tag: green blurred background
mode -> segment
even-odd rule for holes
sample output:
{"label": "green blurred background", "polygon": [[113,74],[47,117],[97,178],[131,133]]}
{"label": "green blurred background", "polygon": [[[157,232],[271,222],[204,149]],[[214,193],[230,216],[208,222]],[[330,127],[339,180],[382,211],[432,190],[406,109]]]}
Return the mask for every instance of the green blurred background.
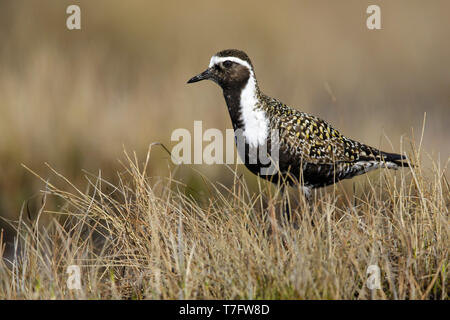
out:
{"label": "green blurred background", "polygon": [[[170,135],[175,128],[193,128],[193,120],[203,120],[203,128],[232,128],[220,89],[213,82],[186,86],[187,79],[205,69],[212,54],[224,48],[242,48],[252,59],[261,88],[265,93],[299,109],[326,119],[348,136],[386,150],[400,152],[401,136],[419,138],[425,111],[427,118],[423,147],[436,160],[447,161],[450,150],[450,46],[449,1],[362,1],[183,1],[41,0],[37,1],[1,0],[0,8],[0,215],[11,218],[17,216],[24,201],[35,198],[43,184],[20,166],[24,163],[45,178],[55,179],[43,163],[47,162],[78,185],[85,185],[82,169],[95,173],[102,168],[102,175],[113,180],[117,169],[121,168],[117,160],[123,158],[123,145],[129,150],[136,150],[143,161],[149,143],[159,141],[171,146]],[[231,184],[232,174],[222,166],[194,166],[214,181]],[[71,3],[81,6],[82,31],[69,31],[66,27],[66,9]],[[154,150],[151,163],[150,175],[166,175],[169,158],[163,150]],[[382,31],[366,29],[366,9],[371,3],[381,6]],[[196,189],[198,177],[190,170],[182,170],[179,176]]]}

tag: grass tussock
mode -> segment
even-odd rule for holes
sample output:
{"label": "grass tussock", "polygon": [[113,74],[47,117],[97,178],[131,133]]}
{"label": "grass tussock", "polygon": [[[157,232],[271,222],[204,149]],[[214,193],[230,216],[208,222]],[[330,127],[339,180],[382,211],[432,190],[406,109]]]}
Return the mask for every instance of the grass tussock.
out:
{"label": "grass tussock", "polygon": [[[281,200],[276,188],[261,181],[259,193],[251,194],[244,180],[235,175],[235,184],[230,188],[203,178],[209,194],[198,201],[190,195],[184,184],[176,180],[176,168],[169,177],[148,177],[147,170],[150,158],[150,150],[144,163],[126,154],[126,161],[113,184],[100,175],[86,175],[89,187],[82,191],[54,170],[61,183],[45,181],[42,205],[36,216],[30,216],[25,208],[15,226],[18,236],[14,244],[16,253],[0,260],[0,299],[284,299],[447,299],[449,226],[448,216],[449,200],[449,186],[444,174],[445,169],[436,164],[429,171],[421,166],[396,172],[380,170],[376,179],[367,179],[366,188],[358,194],[346,194],[338,185],[317,195],[310,209],[296,189],[291,191],[291,202],[295,214],[293,223],[287,223],[280,214]],[[78,265],[81,269],[81,290],[69,290],[66,286],[68,265]],[[366,285],[368,265],[378,265],[381,272],[381,289],[369,290]],[[61,206],[50,209],[46,203],[50,197],[58,198]],[[49,225],[41,225],[39,220],[48,215],[53,217]]]}

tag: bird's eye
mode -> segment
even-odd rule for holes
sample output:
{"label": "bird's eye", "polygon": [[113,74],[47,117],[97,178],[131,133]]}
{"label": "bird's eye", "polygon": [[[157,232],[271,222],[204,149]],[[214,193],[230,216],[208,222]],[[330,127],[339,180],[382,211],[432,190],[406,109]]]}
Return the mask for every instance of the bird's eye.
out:
{"label": "bird's eye", "polygon": [[223,66],[226,68],[227,68],[231,67],[232,63],[230,60],[227,60],[223,62]]}

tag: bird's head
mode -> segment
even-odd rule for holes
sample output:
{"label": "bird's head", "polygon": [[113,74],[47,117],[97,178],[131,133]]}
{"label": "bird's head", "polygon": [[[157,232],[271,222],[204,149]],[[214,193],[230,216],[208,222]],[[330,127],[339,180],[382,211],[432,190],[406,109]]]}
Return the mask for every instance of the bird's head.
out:
{"label": "bird's head", "polygon": [[208,67],[205,71],[191,78],[187,83],[192,83],[204,80],[212,80],[221,86],[223,90],[236,89],[242,89],[247,83],[249,79],[254,80],[254,73],[252,64],[246,53],[242,51],[234,49],[230,49],[226,50],[223,50],[212,56]]}

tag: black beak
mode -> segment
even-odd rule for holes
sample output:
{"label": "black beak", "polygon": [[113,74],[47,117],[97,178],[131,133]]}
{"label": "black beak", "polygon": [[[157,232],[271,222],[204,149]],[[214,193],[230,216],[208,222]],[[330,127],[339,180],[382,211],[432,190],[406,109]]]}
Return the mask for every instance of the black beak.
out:
{"label": "black beak", "polygon": [[210,79],[211,77],[211,71],[209,68],[200,74],[195,76],[190,79],[189,79],[187,83],[192,83],[204,80]]}

